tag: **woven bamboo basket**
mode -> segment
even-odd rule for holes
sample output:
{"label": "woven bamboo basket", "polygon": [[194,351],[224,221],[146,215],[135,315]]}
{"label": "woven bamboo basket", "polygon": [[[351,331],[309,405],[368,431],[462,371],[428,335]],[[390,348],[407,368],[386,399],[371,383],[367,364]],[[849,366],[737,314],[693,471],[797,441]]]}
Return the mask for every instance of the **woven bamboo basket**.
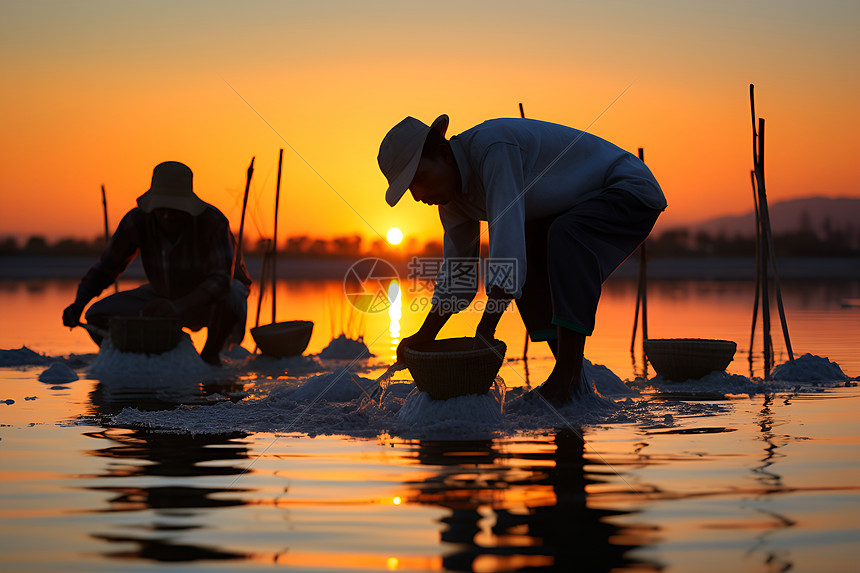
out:
{"label": "woven bamboo basket", "polygon": [[468,394],[484,394],[488,392],[504,360],[506,346],[504,342],[495,339],[493,347],[472,350],[474,338],[451,338],[425,342],[403,349],[403,360],[410,371],[418,389],[427,393],[434,399],[441,400]]}
{"label": "woven bamboo basket", "polygon": [[648,359],[656,371],[665,379],[675,381],[697,380],[714,371],[724,371],[733,359],[737,346],[734,341],[707,339],[648,339],[644,341],[644,349]]}
{"label": "woven bamboo basket", "polygon": [[277,358],[281,358],[300,355],[304,352],[308,345],[312,334],[314,323],[310,321],[297,320],[270,324],[252,328],[250,332],[261,352],[265,355]]}
{"label": "woven bamboo basket", "polygon": [[159,317],[121,316],[114,316],[109,319],[109,332],[112,345],[121,352],[151,354],[160,354],[172,350],[179,343],[182,331],[179,319]]}

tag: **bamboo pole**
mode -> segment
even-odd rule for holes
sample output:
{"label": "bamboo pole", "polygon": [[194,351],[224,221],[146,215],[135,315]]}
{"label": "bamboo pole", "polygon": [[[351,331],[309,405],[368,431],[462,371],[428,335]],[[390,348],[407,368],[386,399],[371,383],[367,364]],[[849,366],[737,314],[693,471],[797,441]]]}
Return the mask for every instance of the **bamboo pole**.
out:
{"label": "bamboo pole", "polygon": [[[524,361],[527,361],[527,356],[529,344],[529,336],[528,329],[526,328],[524,345],[523,358]],[[525,119],[523,104],[520,101],[518,105],[519,107],[520,117]]]}
{"label": "bamboo pole", "polygon": [[756,262],[755,287],[754,304],[752,316],[752,323],[749,348],[748,361],[750,365],[750,374],[752,377],[753,369],[753,353],[755,333],[757,322],[761,282],[761,246],[760,217],[755,176],[755,171],[750,171],[754,205],[755,223],[756,227],[755,252]]}
{"label": "bamboo pole", "polygon": [[750,101],[752,120],[754,169],[753,173],[754,193],[754,203],[756,207],[757,230],[756,241],[756,297],[754,303],[749,362],[752,371],[752,351],[758,311],[759,292],[761,296],[764,360],[764,379],[769,379],[773,358],[773,344],[771,334],[769,294],[769,272],[773,273],[779,317],[789,359],[794,360],[781,291],[781,286],[777,269],[775,250],[767,200],[764,172],[764,142],[765,120],[758,117],[758,125],[756,126],[754,95],[754,85],[750,83]]}
{"label": "bamboo pole", "polygon": [[[642,325],[643,347],[644,350],[644,341],[648,338],[647,315],[647,239],[641,244],[640,251],[640,275],[642,298]],[[638,153],[640,159],[644,164],[644,148],[639,147]]]}
{"label": "bamboo pole", "polygon": [[250,184],[252,179],[254,168],[254,163],[255,157],[253,157],[247,170],[246,180],[240,224],[239,232],[236,244],[236,250],[231,269],[230,276],[230,280],[232,280],[235,274],[235,270],[242,253],[242,246],[245,216],[249,193]]}
{"label": "bamboo pole", "polygon": [[756,175],[758,167],[758,148],[756,118],[754,95],[754,84],[750,84],[749,89],[752,129],[753,170],[751,174],[755,212],[756,234],[756,268],[755,293],[749,356],[750,367],[752,372],[753,351],[754,337],[758,313],[759,300],[762,286],[761,237],[761,222],[758,201],[758,190],[756,180]]}
{"label": "bamboo pole", "polygon": [[276,187],[275,200],[273,241],[272,244],[272,274],[271,278],[272,284],[272,324],[276,323],[276,297],[277,265],[278,218],[279,200],[281,181],[283,154],[283,147],[279,151],[279,155]]}
{"label": "bamboo pole", "polygon": [[[645,240],[639,247],[639,266],[637,296],[632,337],[631,341],[630,352],[634,353],[636,335],[638,328],[638,321],[641,307],[642,323],[642,333],[643,353],[644,351],[644,341],[648,338],[647,325],[647,250]],[[644,148],[639,147],[638,152],[640,160],[644,162]]]}
{"label": "bamboo pole", "polygon": [[101,192],[103,207],[104,236],[107,245],[110,239],[110,235],[108,221],[108,214],[106,197],[106,193],[104,183],[101,186]]}
{"label": "bamboo pole", "polygon": [[[104,183],[101,186],[101,192],[103,208],[104,235],[105,241],[105,249],[110,242],[110,234],[108,220],[108,213],[106,197],[106,193]],[[114,288],[115,292],[119,292],[118,286],[118,282],[114,280]]]}
{"label": "bamboo pole", "polygon": [[632,355],[635,351],[635,341],[638,328],[638,321],[640,312],[641,298],[641,255],[640,258],[640,262],[639,273],[640,281],[637,282],[637,296],[635,305],[634,320],[630,349]]}
{"label": "bamboo pole", "polygon": [[766,189],[764,181],[764,118],[759,118],[759,162],[761,175],[759,193],[759,203],[766,231],[765,237],[767,251],[773,276],[780,322],[789,359],[794,360],[781,293],[781,286],[777,269],[774,243],[766,195]]}
{"label": "bamboo pole", "polygon": [[260,271],[259,285],[258,302],[256,312],[255,327],[259,327],[260,323],[260,317],[265,287],[268,277],[268,269],[270,254],[270,247],[271,239],[267,239],[267,244],[264,253]]}
{"label": "bamboo pole", "polygon": [[769,249],[763,247],[768,243],[769,231],[766,200],[764,189],[764,135],[763,131],[764,125],[764,119],[759,119],[757,139],[758,147],[756,169],[756,176],[758,187],[758,194],[760,217],[760,226],[763,245],[761,260],[761,290],[764,357],[764,379],[769,379],[771,369],[773,365],[773,350],[771,330],[769,294],[770,287],[769,282]]}

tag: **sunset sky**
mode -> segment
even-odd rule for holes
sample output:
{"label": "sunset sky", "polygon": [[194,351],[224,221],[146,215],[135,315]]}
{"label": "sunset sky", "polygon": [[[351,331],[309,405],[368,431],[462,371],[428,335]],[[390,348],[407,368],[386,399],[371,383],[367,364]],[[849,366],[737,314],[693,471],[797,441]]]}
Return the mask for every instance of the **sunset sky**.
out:
{"label": "sunset sky", "polygon": [[247,165],[257,156],[246,228],[249,239],[271,234],[278,150],[285,147],[279,235],[335,236],[357,233],[372,241],[395,225],[421,241],[442,236],[436,209],[405,200],[393,209],[384,202],[385,181],[375,162],[379,143],[389,128],[409,114],[429,123],[442,112],[451,116],[450,134],[457,134],[490,117],[515,117],[522,101],[527,116],[586,129],[633,152],[644,146],[646,161],[662,184],[670,205],[660,223],[661,227],[751,210],[751,126],[748,90],[755,83],[757,115],[766,118],[766,176],[770,201],[813,195],[860,197],[860,105],[860,3],[855,0],[690,2],[681,0],[580,2],[566,1],[507,2],[269,1],[152,2],[0,0],[0,235],[91,238],[102,232],[100,184],[106,185],[111,228],[148,187],[153,166],[164,160],[180,160],[193,168],[197,194],[220,208],[238,230]]}

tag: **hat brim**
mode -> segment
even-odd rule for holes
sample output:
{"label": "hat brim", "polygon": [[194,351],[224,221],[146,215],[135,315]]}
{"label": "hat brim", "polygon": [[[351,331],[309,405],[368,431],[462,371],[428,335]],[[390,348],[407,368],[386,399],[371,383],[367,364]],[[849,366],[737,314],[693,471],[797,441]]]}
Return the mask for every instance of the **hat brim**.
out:
{"label": "hat brim", "polygon": [[408,189],[413,179],[422,155],[423,148],[427,137],[431,131],[438,131],[444,138],[449,124],[449,118],[445,113],[436,118],[424,134],[416,148],[410,161],[397,178],[391,182],[386,192],[386,202],[392,207],[397,204]]}
{"label": "hat brim", "polygon": [[193,216],[197,216],[203,213],[206,208],[207,204],[194,194],[189,197],[178,197],[155,193],[151,188],[137,199],[137,204],[144,212],[149,213],[158,208],[165,208],[174,209],[186,212]]}

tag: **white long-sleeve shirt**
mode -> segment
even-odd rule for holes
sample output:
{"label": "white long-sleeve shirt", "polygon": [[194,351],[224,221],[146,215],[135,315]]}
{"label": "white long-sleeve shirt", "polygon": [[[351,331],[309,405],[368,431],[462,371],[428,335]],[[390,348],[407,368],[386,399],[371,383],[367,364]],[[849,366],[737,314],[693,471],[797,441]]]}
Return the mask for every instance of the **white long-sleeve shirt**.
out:
{"label": "white long-sleeve shirt", "polygon": [[445,262],[437,276],[434,302],[444,299],[472,300],[478,291],[451,284],[451,263],[478,256],[480,240],[480,220],[488,221],[490,261],[516,261],[516,271],[512,281],[497,273],[486,273],[485,287],[500,286],[515,299],[520,297],[526,274],[525,221],[561,213],[611,187],[624,189],[649,207],[662,211],[667,205],[664,195],[652,173],[639,158],[609,142],[591,134],[561,125],[528,119],[493,119],[450,138],[451,148],[462,178],[462,190],[446,204],[438,206],[444,230],[443,251]]}

